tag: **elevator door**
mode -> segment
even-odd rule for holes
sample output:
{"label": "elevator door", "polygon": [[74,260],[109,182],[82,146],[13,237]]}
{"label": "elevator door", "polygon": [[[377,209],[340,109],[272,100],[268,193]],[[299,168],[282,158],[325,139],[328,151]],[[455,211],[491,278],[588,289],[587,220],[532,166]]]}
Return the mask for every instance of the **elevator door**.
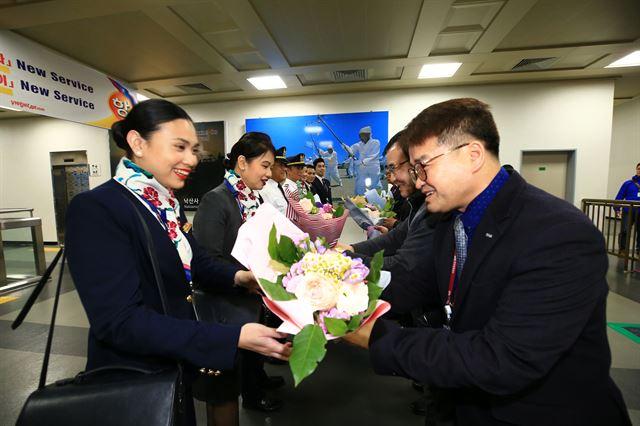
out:
{"label": "elevator door", "polygon": [[52,172],[55,210],[57,235],[58,235],[58,242],[64,242],[64,233],[67,208],[71,200],[79,193],[89,190],[89,172],[87,164],[75,164],[71,165],[52,165]]}

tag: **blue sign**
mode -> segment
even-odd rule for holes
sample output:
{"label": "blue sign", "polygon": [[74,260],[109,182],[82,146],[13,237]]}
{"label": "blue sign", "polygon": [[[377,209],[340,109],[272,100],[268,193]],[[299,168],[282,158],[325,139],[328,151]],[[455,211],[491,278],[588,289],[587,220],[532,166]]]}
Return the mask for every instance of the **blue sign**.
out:
{"label": "blue sign", "polygon": [[332,114],[269,118],[255,118],[246,120],[246,132],[257,131],[269,134],[276,148],[286,146],[288,156],[300,153],[304,153],[308,160],[318,157],[317,147],[325,151],[331,144],[338,155],[338,159],[341,164],[347,159],[347,151],[342,147],[343,143],[350,146],[359,141],[359,130],[367,126],[371,127],[371,138],[380,140],[380,155],[388,143],[388,111],[380,111],[378,112],[368,112]]}

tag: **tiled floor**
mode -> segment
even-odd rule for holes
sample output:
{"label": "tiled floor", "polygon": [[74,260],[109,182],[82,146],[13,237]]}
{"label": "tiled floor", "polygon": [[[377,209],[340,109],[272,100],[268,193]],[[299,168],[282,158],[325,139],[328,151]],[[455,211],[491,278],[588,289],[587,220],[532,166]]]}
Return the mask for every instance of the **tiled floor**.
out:
{"label": "tiled floor", "polygon": [[[297,389],[293,388],[287,366],[267,366],[268,374],[281,374],[287,379],[287,385],[278,392],[287,405],[272,416],[241,410],[241,424],[246,426],[269,425],[343,425],[350,424],[389,425],[423,425],[423,419],[410,413],[407,405],[419,396],[405,379],[376,376],[371,370],[366,352],[344,344],[331,343],[325,359],[314,376],[308,379]],[[50,283],[22,326],[16,331],[10,330],[10,324],[27,298],[29,290],[12,293],[19,299],[0,304],[0,381],[2,388],[0,403],[0,425],[13,425],[27,396],[37,385],[51,309],[54,284]],[[84,368],[88,322],[69,277],[65,274],[48,381],[73,376]],[[640,425],[640,345],[610,328],[608,332],[613,358],[611,374],[623,393],[634,423]],[[611,288],[607,306],[608,322],[640,323],[640,277],[622,273],[614,258],[608,275]],[[357,241],[363,238],[362,233],[352,221],[348,221],[343,236],[344,241]],[[205,424],[203,404],[197,404],[199,424]],[[54,254],[48,251],[46,260],[50,261]]]}

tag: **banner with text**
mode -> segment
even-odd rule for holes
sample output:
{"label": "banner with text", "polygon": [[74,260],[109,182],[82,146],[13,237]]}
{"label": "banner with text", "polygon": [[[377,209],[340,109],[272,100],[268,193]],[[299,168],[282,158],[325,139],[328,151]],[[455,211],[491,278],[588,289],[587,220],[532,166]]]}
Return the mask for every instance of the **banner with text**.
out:
{"label": "banner with text", "polygon": [[131,91],[118,81],[84,65],[60,55],[19,35],[3,29],[0,33],[0,106],[72,121],[104,128],[110,128],[112,123],[124,118],[133,105],[137,102]]}

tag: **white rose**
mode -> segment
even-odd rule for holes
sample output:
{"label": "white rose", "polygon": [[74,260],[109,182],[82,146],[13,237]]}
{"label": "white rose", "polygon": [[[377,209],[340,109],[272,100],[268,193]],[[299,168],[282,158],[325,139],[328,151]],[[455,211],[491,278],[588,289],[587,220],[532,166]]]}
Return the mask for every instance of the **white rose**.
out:
{"label": "white rose", "polygon": [[380,212],[376,210],[371,210],[369,213],[370,217],[375,221],[375,220],[379,219],[380,215]]}
{"label": "white rose", "polygon": [[331,213],[322,213],[321,216],[323,219],[331,219],[333,218],[333,214]]}
{"label": "white rose", "polygon": [[311,212],[313,207],[314,207],[313,204],[310,199],[306,198],[303,198],[303,199],[299,201],[299,203],[302,208],[306,213],[310,213]]}
{"label": "white rose", "polygon": [[336,308],[340,311],[344,312],[350,315],[355,315],[367,309],[369,301],[367,284],[359,283],[354,285],[350,284],[343,284],[343,285],[338,298]]}
{"label": "white rose", "polygon": [[315,273],[307,273],[302,280],[298,282],[295,291],[295,295],[299,300],[307,302],[311,306],[314,311],[319,310],[327,310],[335,307],[339,294],[339,288],[334,281],[330,280],[319,274]]}

